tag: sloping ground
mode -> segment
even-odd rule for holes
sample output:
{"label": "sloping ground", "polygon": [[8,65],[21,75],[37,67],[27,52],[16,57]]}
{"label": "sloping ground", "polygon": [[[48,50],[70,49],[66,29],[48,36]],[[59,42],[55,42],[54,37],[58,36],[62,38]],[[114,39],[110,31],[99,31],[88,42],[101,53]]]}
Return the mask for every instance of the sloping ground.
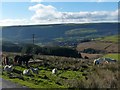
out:
{"label": "sloping ground", "polygon": [[119,44],[113,44],[107,48],[106,49],[107,52],[112,53],[120,53],[120,50],[118,48]]}
{"label": "sloping ground", "polygon": [[102,54],[91,54],[85,53],[81,53],[82,58],[85,58],[87,56],[89,59],[93,59],[98,58],[102,56]]}
{"label": "sloping ground", "polygon": [[76,49],[79,51],[83,51],[85,49],[92,48],[92,49],[105,51],[109,53],[116,53],[120,52],[120,50],[118,50],[118,45],[120,44],[116,43],[108,42],[96,41],[92,41],[90,42],[80,43],[77,47]]}
{"label": "sloping ground", "polygon": [[75,41],[79,40],[88,39],[96,38],[106,36],[113,34],[113,35],[119,33],[117,32],[118,28],[118,23],[89,23],[87,24],[57,24],[41,25],[34,25],[18,26],[14,26],[2,27],[2,40],[9,41],[16,43],[22,42],[27,43],[31,43],[32,39],[32,37],[31,39],[33,33],[35,34],[35,38],[36,38],[35,42],[38,43],[45,43],[57,41],[57,42],[62,41]]}
{"label": "sloping ground", "polygon": [[[119,88],[118,67],[119,69],[118,64],[120,63],[106,64],[101,64],[98,66],[93,65],[93,61],[91,58],[91,60],[76,58],[57,57],[55,56],[37,55],[36,58],[39,58],[43,60],[44,62],[40,64],[42,65],[38,65],[34,64],[30,66],[33,67],[38,67],[39,69],[39,73],[36,77],[36,75],[26,76],[22,75],[21,77],[23,78],[13,78],[9,80],[20,82],[19,83],[23,85],[23,84],[29,86],[27,87],[35,88],[35,90],[39,89],[40,87],[41,89],[48,88],[52,88],[50,89],[59,88],[115,88],[115,89]],[[17,76],[21,75],[17,72],[15,71],[22,71],[27,68],[26,67],[14,66],[14,70],[15,69],[12,73]],[[57,68],[58,71],[57,74],[52,74],[51,72],[53,68]],[[7,74],[8,73],[3,72],[3,76],[7,78],[9,78]]]}
{"label": "sloping ground", "polygon": [[95,39],[97,40],[102,41],[110,41],[114,43],[116,43],[120,41],[120,35],[111,35],[113,36],[108,36],[100,38]]}

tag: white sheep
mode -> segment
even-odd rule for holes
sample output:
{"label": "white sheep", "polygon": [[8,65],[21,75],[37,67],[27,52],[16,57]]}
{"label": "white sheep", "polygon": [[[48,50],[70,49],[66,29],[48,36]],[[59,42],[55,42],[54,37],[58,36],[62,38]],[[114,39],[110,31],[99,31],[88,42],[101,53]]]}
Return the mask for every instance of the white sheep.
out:
{"label": "white sheep", "polygon": [[94,60],[94,65],[103,64],[108,64],[109,62],[110,61],[106,60],[106,58],[99,58]]}
{"label": "white sheep", "polygon": [[38,74],[38,68],[29,68],[31,69],[26,69],[23,71],[23,75],[31,75],[33,73],[34,74]]}
{"label": "white sheep", "polygon": [[13,65],[5,65],[4,67],[4,71],[11,72],[13,71]]}
{"label": "white sheep", "polygon": [[96,65],[100,64],[100,60],[99,59],[95,59],[94,61],[94,65]]}
{"label": "white sheep", "polygon": [[57,69],[55,67],[52,71],[52,74],[56,74],[57,73]]}
{"label": "white sheep", "polygon": [[30,75],[31,73],[30,74],[30,69],[26,69],[23,71],[23,75]]}

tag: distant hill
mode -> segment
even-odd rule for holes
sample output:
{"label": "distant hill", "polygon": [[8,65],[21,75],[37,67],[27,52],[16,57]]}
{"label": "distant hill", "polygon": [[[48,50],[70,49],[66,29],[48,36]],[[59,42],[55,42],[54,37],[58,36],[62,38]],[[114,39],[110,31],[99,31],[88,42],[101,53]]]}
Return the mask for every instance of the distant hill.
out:
{"label": "distant hill", "polygon": [[88,24],[59,24],[43,25],[36,25],[20,26],[10,26],[2,27],[2,37],[4,41],[10,41],[16,43],[21,43],[19,42],[26,43],[32,43],[32,34],[35,34],[35,43],[38,44],[40,43],[44,44],[53,43],[68,42],[72,42],[70,43],[77,42],[81,42],[79,41],[90,39],[97,38],[105,36],[114,35],[118,33],[118,24],[116,23],[90,23]]}

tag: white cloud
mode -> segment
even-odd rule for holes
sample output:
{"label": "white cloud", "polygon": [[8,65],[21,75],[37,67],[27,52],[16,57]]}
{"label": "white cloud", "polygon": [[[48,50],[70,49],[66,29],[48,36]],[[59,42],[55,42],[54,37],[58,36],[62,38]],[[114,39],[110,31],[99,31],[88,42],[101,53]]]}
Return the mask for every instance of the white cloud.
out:
{"label": "white cloud", "polygon": [[49,21],[54,19],[58,19],[61,18],[61,14],[62,16],[61,12],[58,12],[56,8],[50,5],[46,6],[42,4],[37,4],[37,5],[29,7],[29,10],[35,11],[35,13],[32,17],[31,20],[36,21],[44,21],[48,20]]}
{"label": "white cloud", "polygon": [[117,22],[118,20],[118,10],[112,11],[91,11],[91,12],[86,11],[82,12],[84,11],[76,12],[61,12],[59,11],[54,7],[50,5],[36,4],[38,5],[31,6],[30,5],[29,10],[35,12],[31,18],[29,20],[25,19],[8,19],[0,20],[0,26],[4,26],[17,25],[24,25],[39,24],[49,24],[64,23],[86,23],[101,22]]}
{"label": "white cloud", "polygon": [[118,10],[114,11],[101,11],[85,12],[86,11],[82,12],[62,12],[56,11],[58,10],[54,7],[50,5],[46,6],[42,4],[38,4],[34,6],[30,6],[29,9],[30,10],[34,11],[35,13],[31,18],[32,21],[39,23],[44,22],[42,23],[55,22],[73,22],[77,23],[75,22],[81,23],[79,22],[83,23],[82,22],[84,23],[89,22],[101,22],[105,21],[110,22],[117,21]]}

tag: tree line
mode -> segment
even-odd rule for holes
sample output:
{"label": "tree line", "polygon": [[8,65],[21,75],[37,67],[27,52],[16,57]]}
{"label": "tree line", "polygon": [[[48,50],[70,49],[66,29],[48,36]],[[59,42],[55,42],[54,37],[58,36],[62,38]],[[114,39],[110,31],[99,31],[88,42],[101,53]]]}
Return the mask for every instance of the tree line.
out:
{"label": "tree line", "polygon": [[81,58],[81,54],[79,53],[78,52],[78,51],[72,48],[67,47],[53,46],[49,47],[51,46],[46,46],[42,47],[37,45],[30,44],[26,44],[28,45],[19,46],[13,45],[15,46],[8,46],[10,45],[6,46],[3,46],[2,49],[3,51],[8,52],[18,52],[22,54],[34,54],[39,55],[37,54],[44,55],[48,55],[61,56],[70,57],[74,57]]}

